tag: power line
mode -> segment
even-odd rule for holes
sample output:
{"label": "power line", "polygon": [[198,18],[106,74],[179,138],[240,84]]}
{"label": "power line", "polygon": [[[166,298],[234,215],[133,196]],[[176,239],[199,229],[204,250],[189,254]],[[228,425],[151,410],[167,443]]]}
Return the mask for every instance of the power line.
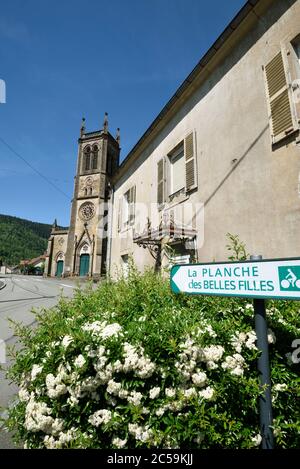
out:
{"label": "power line", "polygon": [[27,161],[27,160],[16,151],[1,137],[0,136],[0,141],[16,156],[20,159],[36,173],[42,178],[49,184],[63,195],[70,201],[70,197],[63,191],[46,176],[44,175]]}

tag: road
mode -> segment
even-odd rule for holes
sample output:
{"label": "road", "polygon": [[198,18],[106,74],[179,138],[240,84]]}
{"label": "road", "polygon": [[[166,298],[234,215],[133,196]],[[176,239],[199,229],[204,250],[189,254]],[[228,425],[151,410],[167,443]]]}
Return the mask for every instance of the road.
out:
{"label": "road", "polygon": [[[31,311],[32,308],[51,307],[57,304],[59,298],[62,294],[66,297],[72,298],[74,291],[80,284],[71,280],[63,279],[48,279],[34,276],[9,275],[1,277],[0,282],[4,282],[6,286],[0,290],[0,345],[3,351],[3,342],[1,340],[5,342],[5,345],[13,345],[16,341],[8,319],[12,319],[30,327],[35,325],[35,317]],[[5,378],[5,372],[0,370],[0,407],[7,407],[8,403],[16,392],[16,388],[9,383]],[[3,430],[0,430],[0,449],[9,448],[14,448],[10,438]],[[1,349],[0,351],[0,361],[1,359]],[[5,366],[9,365],[8,362]]]}

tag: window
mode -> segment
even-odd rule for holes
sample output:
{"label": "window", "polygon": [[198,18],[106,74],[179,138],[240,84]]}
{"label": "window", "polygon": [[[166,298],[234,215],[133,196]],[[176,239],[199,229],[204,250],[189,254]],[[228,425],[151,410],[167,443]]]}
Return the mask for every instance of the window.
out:
{"label": "window", "polygon": [[120,196],[119,205],[119,215],[118,226],[119,232],[123,228],[125,228],[130,225],[133,225],[135,217],[135,210],[136,190],[136,186],[132,186],[121,198]]}
{"label": "window", "polygon": [[168,155],[168,157],[161,158],[157,163],[157,202],[160,210],[162,209],[167,199],[168,194],[170,202],[175,194],[183,192],[188,193],[197,188],[197,169],[196,146],[196,137],[195,132],[192,132],[186,136],[184,140],[175,147]]}
{"label": "window", "polygon": [[270,123],[272,142],[274,144],[289,136],[299,129],[299,124],[298,120],[300,115],[300,110],[297,98],[299,88],[300,68],[300,53],[299,48],[300,42],[299,37],[291,42],[286,42],[282,45],[282,49],[274,56],[270,62],[265,65],[265,77]]}
{"label": "window", "polygon": [[85,171],[96,170],[98,167],[98,156],[99,150],[97,144],[92,147],[88,146],[84,149],[83,170]]}
{"label": "window", "polygon": [[98,146],[96,145],[94,146],[93,147],[93,151],[92,164],[92,168],[93,170],[97,169],[98,165]]}
{"label": "window", "polygon": [[84,157],[85,165],[85,171],[88,171],[90,168],[90,157],[91,159],[90,152],[90,147],[88,147],[90,146],[86,147],[84,154],[85,152],[85,159]]}
{"label": "window", "polygon": [[169,156],[170,164],[170,195],[174,194],[185,188],[185,170],[184,149],[183,141],[174,153]]}

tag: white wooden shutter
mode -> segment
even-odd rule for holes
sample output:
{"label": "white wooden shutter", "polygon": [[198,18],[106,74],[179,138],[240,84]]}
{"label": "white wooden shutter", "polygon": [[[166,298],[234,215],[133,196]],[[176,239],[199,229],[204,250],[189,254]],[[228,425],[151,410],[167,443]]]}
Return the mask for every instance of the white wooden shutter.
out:
{"label": "white wooden shutter", "polygon": [[165,201],[165,159],[163,158],[157,162],[157,201],[158,205],[162,205]]}
{"label": "white wooden shutter", "polygon": [[122,205],[123,197],[121,197],[123,196],[119,197],[118,206],[118,231],[120,231],[122,226]]}
{"label": "white wooden shutter", "polygon": [[197,187],[197,165],[194,138],[195,140],[194,131],[185,138],[184,143],[185,164],[186,174],[186,192],[187,192]]}
{"label": "white wooden shutter", "polygon": [[299,130],[300,108],[300,63],[299,59],[300,45],[299,48],[299,53],[297,50],[297,45],[286,41],[283,46],[283,54],[285,58],[287,72],[290,82],[290,93],[292,100],[292,115],[294,122],[294,130]]}
{"label": "white wooden shutter", "polygon": [[130,188],[129,197],[129,224],[133,224],[134,222],[135,216],[135,212],[136,194],[136,187],[135,185]]}
{"label": "white wooden shutter", "polygon": [[266,65],[265,70],[267,92],[269,100],[269,107],[271,119],[273,144],[288,136],[295,129],[295,123],[292,106],[293,106],[291,92],[291,82],[288,70],[287,62],[284,58],[281,51]]}

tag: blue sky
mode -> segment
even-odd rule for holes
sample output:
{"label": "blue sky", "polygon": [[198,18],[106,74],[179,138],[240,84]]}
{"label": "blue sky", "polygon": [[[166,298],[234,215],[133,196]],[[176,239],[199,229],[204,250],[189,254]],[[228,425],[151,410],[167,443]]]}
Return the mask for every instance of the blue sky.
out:
{"label": "blue sky", "polygon": [[[242,6],[246,0],[107,0],[12,0],[1,4],[0,29],[0,78],[6,82],[6,104],[0,104],[0,213],[51,224],[56,217],[60,225],[68,226],[77,153],[77,147],[81,118],[85,115],[87,131],[92,131],[102,127],[104,112],[109,112],[109,130],[114,135],[117,127],[121,127],[121,159],[125,157],[184,79]],[[2,138],[13,150],[24,158],[63,192],[58,191],[39,176],[2,143]]]}

